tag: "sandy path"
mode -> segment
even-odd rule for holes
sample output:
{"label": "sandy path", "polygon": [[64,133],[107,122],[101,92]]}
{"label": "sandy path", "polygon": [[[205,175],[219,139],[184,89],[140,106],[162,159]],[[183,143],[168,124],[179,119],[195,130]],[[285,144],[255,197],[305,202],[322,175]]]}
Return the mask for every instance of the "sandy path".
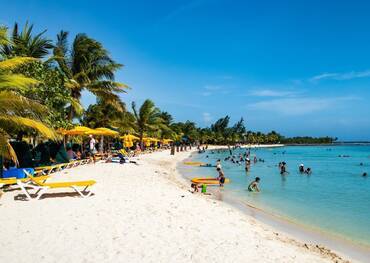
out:
{"label": "sandy path", "polygon": [[171,157],[167,151],[139,157],[139,166],[132,164],[125,165],[101,163],[74,168],[53,176],[52,181],[92,179],[97,181],[93,196],[85,199],[65,194],[51,195],[39,201],[15,201],[14,196],[18,195],[20,191],[6,192],[0,201],[0,262],[187,262],[333,262],[331,255],[314,251],[277,234],[273,230],[223,203],[190,192],[184,188],[174,171],[176,161],[184,158],[190,153],[181,153]]}

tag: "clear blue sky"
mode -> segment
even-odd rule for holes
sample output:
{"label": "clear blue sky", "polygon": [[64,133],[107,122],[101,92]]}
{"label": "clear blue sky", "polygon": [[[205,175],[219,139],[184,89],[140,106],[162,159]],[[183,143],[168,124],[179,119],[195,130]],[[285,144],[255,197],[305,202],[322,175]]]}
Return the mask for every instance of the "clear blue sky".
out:
{"label": "clear blue sky", "polygon": [[[357,139],[370,141],[370,1],[245,1],[207,0],[135,1],[83,1],[77,0],[41,1],[12,0],[1,3],[0,23],[10,26],[16,21],[23,23],[27,20],[35,24],[36,30],[48,29],[47,35],[54,39],[57,32],[62,29],[74,34],[83,32],[102,42],[116,60],[126,65],[117,75],[118,80],[132,87],[128,95],[121,96],[128,105],[134,100],[140,103],[147,98],[153,99],[160,108],[171,112],[177,121],[194,120],[202,127],[227,114],[235,121],[243,116],[249,129],[263,131],[275,130],[285,135],[337,136],[343,140]],[[85,104],[94,102],[94,98],[89,96],[84,100]]]}

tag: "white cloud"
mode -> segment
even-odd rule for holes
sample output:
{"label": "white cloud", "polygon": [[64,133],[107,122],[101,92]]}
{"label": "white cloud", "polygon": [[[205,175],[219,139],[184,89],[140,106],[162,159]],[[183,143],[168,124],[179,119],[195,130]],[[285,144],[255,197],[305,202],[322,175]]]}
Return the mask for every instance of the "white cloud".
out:
{"label": "white cloud", "polygon": [[318,82],[318,81],[327,79],[328,80],[349,80],[359,78],[363,78],[370,77],[370,70],[365,70],[367,71],[360,71],[356,72],[356,71],[341,73],[325,73],[315,76],[311,77],[309,80],[312,82]]}
{"label": "white cloud", "polygon": [[185,4],[181,5],[180,5],[165,16],[163,17],[162,22],[167,22],[173,19],[181,14],[185,12],[190,11],[200,6],[206,2],[205,0],[195,0],[191,1],[185,1]]}
{"label": "white cloud", "polygon": [[210,113],[206,112],[205,112],[203,113],[202,114],[204,123],[207,124],[211,123],[212,119],[213,119]]}
{"label": "white cloud", "polygon": [[253,90],[247,94],[251,96],[262,97],[290,97],[294,96],[298,94],[298,92],[294,91],[281,90],[263,89],[255,89],[257,90]]}
{"label": "white cloud", "polygon": [[211,85],[207,85],[203,88],[206,90],[211,91],[217,91],[222,89],[222,87],[220,86]]}
{"label": "white cloud", "polygon": [[203,96],[210,96],[214,94],[221,94],[225,95],[230,93],[229,89],[226,88],[222,86],[212,85],[205,85],[203,88],[203,92],[200,94]]}
{"label": "white cloud", "polygon": [[285,115],[301,115],[308,114],[314,112],[326,110],[330,108],[338,107],[338,105],[346,105],[342,102],[354,100],[359,99],[352,96],[347,97],[321,98],[314,97],[308,98],[291,98],[277,99],[262,101],[254,103],[247,105],[247,109],[255,110],[268,111]]}

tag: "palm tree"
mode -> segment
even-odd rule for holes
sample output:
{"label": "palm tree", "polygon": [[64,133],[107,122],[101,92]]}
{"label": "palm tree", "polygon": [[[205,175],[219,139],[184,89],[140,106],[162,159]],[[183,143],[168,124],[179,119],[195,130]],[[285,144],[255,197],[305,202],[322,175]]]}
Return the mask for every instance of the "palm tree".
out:
{"label": "palm tree", "polygon": [[[100,99],[115,106],[118,110],[123,111],[117,93],[124,92],[126,85],[114,81],[114,72],[123,66],[113,61],[108,52],[100,43],[84,34],[78,34],[75,38],[70,50],[67,42],[68,36],[68,32],[62,31],[57,35],[57,42],[54,49],[54,58],[57,62],[61,70],[67,79],[66,87],[70,89],[72,98],[79,102],[81,96],[81,92],[86,89],[91,92]],[[75,111],[72,105],[69,111],[68,119],[71,120],[75,117]]]}
{"label": "palm tree", "polygon": [[9,58],[18,56],[27,57],[31,57],[40,59],[43,58],[49,54],[49,50],[53,48],[52,41],[48,39],[43,36],[46,30],[33,36],[33,25],[29,25],[27,21],[22,31],[19,31],[17,22],[14,25],[13,30],[10,39],[11,42],[3,45],[0,51],[3,56]]}
{"label": "palm tree", "polygon": [[[24,57],[16,57],[9,59],[2,59],[2,61],[0,56],[0,140],[0,156],[11,158],[16,161],[16,156],[8,141],[12,133],[29,128],[36,130],[47,138],[56,138],[54,131],[50,128],[43,124],[42,119],[47,115],[48,111],[44,106],[19,94],[19,91],[25,90],[32,85],[37,84],[37,81],[31,78],[25,77],[19,74],[14,74],[10,72],[20,66],[35,60],[34,58]],[[7,31],[5,27],[0,27],[0,45],[11,45],[11,41],[7,37]]]}
{"label": "palm tree", "polygon": [[139,111],[137,111],[135,102],[132,102],[132,108],[135,121],[134,122],[135,127],[140,139],[140,144],[142,148],[143,146],[143,138],[146,133],[151,132],[157,131],[163,127],[163,121],[161,117],[160,116],[160,109],[156,108],[154,104],[151,100],[148,99],[144,101],[144,102],[140,108]]}

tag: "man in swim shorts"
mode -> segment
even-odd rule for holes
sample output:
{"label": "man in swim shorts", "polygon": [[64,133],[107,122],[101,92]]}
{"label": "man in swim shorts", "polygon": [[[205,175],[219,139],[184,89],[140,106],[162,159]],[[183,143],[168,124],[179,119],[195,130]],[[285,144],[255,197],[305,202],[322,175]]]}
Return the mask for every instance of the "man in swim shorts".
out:
{"label": "man in swim shorts", "polygon": [[248,187],[248,191],[253,192],[260,192],[258,185],[260,181],[260,178],[258,177],[256,177],[255,180],[250,183]]}
{"label": "man in swim shorts", "polygon": [[220,187],[224,187],[223,186],[225,182],[225,176],[221,168],[217,168],[217,170],[219,173],[219,175],[217,179],[219,180],[220,186]]}

